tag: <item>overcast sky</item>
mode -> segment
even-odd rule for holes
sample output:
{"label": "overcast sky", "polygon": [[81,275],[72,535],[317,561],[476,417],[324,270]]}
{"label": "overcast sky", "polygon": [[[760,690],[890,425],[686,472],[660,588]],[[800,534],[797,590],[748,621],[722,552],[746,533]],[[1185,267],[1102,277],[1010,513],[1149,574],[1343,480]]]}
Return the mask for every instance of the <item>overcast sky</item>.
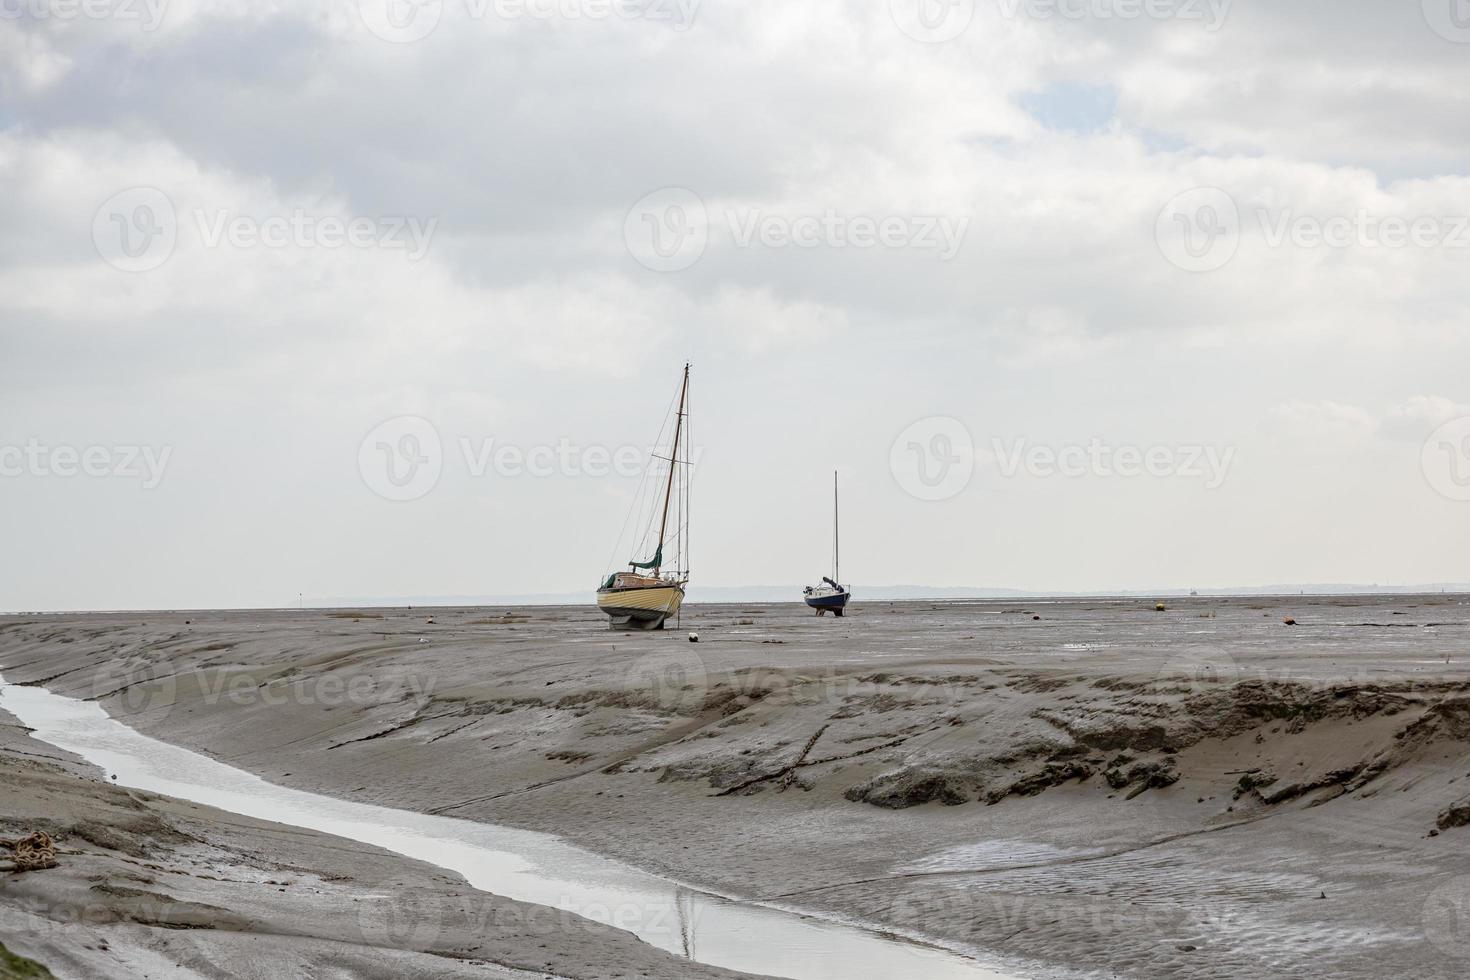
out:
{"label": "overcast sky", "polygon": [[844,484],[843,578],[853,581],[1070,590],[1322,581],[1395,583],[1470,580],[1470,9],[1456,0],[852,0],[279,0],[0,0],[0,609],[274,605],[349,596],[474,595],[592,590],[606,569],[639,481],[629,460],[655,438],[685,360],[693,361],[694,584],[811,582],[828,570],[831,472]]}

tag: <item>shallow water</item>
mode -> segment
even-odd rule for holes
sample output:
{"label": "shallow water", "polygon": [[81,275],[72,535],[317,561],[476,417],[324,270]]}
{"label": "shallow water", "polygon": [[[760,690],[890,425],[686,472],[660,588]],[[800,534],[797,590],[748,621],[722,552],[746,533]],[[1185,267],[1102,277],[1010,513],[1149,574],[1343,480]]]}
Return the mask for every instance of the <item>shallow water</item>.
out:
{"label": "shallow water", "polygon": [[191,751],[141,735],[107,715],[98,704],[62,697],[40,688],[6,685],[0,676],[0,706],[18,717],[38,739],[79,755],[117,778],[117,784],[167,795],[259,819],[301,827],[360,841],[458,872],[479,890],[558,909],[635,933],[646,942],[705,963],[751,973],[805,980],[921,978],[932,980],[1009,980],[965,957],[868,930],[699,891],[588,852],[549,835],[449,817],[441,817],[346,801],[279,786]]}

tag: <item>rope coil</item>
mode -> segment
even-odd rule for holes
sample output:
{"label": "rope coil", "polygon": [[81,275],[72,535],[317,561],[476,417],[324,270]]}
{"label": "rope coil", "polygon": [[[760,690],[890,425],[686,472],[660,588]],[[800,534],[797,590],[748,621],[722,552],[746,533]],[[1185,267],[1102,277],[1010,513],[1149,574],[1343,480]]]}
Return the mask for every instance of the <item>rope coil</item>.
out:
{"label": "rope coil", "polygon": [[14,872],[22,872],[49,869],[57,867],[55,846],[51,837],[44,832],[37,832],[15,840],[0,839],[0,847],[11,851],[12,867],[8,869]]}

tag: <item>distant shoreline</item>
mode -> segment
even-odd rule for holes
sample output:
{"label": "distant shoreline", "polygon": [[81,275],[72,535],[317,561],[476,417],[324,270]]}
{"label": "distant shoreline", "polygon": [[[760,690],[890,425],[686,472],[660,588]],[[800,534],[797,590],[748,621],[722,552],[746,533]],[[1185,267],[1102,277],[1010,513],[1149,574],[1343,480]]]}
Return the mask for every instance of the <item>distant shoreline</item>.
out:
{"label": "distant shoreline", "polygon": [[[1470,583],[1448,583],[1405,586],[1349,585],[1290,585],[1191,590],[1180,589],[1062,592],[910,586],[853,586],[853,604],[881,602],[948,602],[1017,600],[1044,601],[1198,599],[1409,596],[1470,594]],[[0,616],[13,617],[42,615],[276,611],[350,609],[569,607],[592,604],[591,589],[584,592],[518,595],[387,597],[331,597],[298,604],[266,606],[219,606],[92,609],[0,610]],[[763,604],[801,604],[801,586],[691,588],[686,605]]]}

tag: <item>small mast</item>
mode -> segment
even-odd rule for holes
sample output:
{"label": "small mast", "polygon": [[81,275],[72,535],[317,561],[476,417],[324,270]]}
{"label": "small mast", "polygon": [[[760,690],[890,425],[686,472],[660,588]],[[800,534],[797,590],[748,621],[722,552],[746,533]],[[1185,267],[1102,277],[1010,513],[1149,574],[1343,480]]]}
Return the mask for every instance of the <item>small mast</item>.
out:
{"label": "small mast", "polygon": [[833,550],[833,583],[840,583],[839,515],[838,504],[838,474],[834,469],[834,527]]}

